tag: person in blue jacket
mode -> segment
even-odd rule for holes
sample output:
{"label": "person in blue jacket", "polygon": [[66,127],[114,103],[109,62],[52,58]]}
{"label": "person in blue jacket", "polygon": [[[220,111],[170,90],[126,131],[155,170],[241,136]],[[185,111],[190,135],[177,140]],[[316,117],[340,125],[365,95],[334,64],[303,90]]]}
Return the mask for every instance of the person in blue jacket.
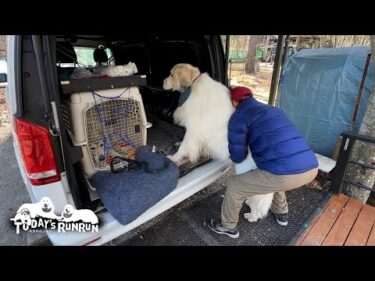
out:
{"label": "person in blue jacket", "polygon": [[228,127],[228,136],[230,157],[233,162],[240,163],[246,159],[249,149],[257,168],[229,179],[225,196],[222,204],[221,215],[221,221],[212,219],[208,221],[209,228],[219,234],[224,234],[236,239],[240,236],[237,227],[240,212],[244,201],[251,196],[262,194],[274,193],[271,211],[274,215],[278,224],[286,226],[288,222],[288,205],[286,200],[285,191],[294,189],[310,183],[316,176],[318,171],[318,163],[317,158],[295,126],[289,121],[281,109],[257,101],[253,96],[251,90],[245,87],[236,87],[231,90],[231,97],[236,110],[231,117]]}

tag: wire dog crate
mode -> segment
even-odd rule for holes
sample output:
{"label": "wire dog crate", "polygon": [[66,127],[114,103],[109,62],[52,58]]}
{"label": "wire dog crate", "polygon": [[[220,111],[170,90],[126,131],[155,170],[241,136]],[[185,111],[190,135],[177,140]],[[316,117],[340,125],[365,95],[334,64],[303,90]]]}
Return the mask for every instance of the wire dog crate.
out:
{"label": "wire dog crate", "polygon": [[90,177],[98,170],[109,170],[111,159],[116,156],[120,156],[128,158],[133,158],[138,147],[145,144],[147,139],[147,122],[142,100],[139,90],[135,87],[130,88],[105,90],[71,94],[63,106],[63,117],[67,128],[72,139],[73,144],[77,146],[82,146],[83,150],[83,167],[86,174]]}

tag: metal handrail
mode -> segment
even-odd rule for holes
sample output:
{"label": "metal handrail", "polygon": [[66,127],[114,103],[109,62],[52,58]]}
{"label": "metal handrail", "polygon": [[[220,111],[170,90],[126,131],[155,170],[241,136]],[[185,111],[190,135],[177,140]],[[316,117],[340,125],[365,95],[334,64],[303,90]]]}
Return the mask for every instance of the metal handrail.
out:
{"label": "metal handrail", "polygon": [[375,189],[371,187],[365,186],[359,183],[352,182],[345,178],[345,175],[348,164],[355,165],[362,167],[366,169],[371,169],[375,170],[375,166],[370,165],[356,161],[350,160],[351,151],[356,141],[360,141],[375,144],[375,138],[370,136],[363,135],[357,134],[350,132],[345,132],[341,134],[342,138],[342,141],[335,169],[333,174],[331,186],[331,191],[335,193],[342,193],[342,183],[344,182],[352,185],[358,188],[361,188],[375,193]]}

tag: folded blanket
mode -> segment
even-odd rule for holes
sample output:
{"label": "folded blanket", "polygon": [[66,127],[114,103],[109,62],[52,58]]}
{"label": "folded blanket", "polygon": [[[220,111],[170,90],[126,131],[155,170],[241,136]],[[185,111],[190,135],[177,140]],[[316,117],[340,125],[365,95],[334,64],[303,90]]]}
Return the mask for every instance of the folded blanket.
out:
{"label": "folded blanket", "polygon": [[94,175],[91,180],[92,187],[95,187],[105,207],[117,221],[124,225],[128,224],[140,216],[148,209],[153,206],[170,193],[177,186],[179,175],[179,171],[177,165],[162,154],[152,152],[150,148],[146,146],[142,146],[137,149],[136,160],[140,162],[146,162],[147,164],[143,169],[136,171],[115,173],[105,172],[99,172]]}

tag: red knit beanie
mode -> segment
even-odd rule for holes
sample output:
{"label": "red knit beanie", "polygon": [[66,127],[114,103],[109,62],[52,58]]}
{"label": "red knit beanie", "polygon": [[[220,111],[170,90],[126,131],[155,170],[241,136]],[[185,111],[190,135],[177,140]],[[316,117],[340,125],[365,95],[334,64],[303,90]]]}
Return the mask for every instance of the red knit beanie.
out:
{"label": "red knit beanie", "polygon": [[243,100],[248,96],[252,97],[253,96],[252,92],[249,88],[240,86],[235,87],[231,88],[230,89],[231,99],[234,101],[241,101]]}

